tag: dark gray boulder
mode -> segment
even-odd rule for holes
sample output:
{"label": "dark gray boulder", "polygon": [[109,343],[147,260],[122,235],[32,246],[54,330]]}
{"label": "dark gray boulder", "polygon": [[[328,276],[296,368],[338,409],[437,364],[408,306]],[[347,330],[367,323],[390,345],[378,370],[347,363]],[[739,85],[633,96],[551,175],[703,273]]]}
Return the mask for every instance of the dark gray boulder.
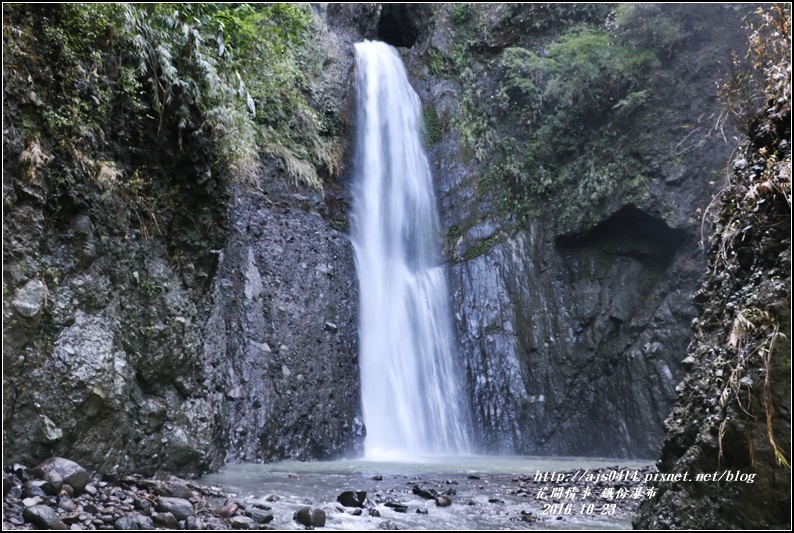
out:
{"label": "dark gray boulder", "polygon": [[311,511],[310,507],[301,507],[294,513],[293,518],[294,520],[303,525],[308,527],[311,526]]}
{"label": "dark gray boulder", "polygon": [[69,529],[58,516],[55,510],[45,505],[34,505],[25,508],[23,512],[24,519],[28,522],[43,529],[62,530]]}
{"label": "dark gray boulder", "polygon": [[367,492],[365,491],[346,491],[337,496],[337,501],[341,504],[346,507],[356,507],[363,508],[365,504]]}
{"label": "dark gray boulder", "polygon": [[156,501],[156,508],[158,512],[165,513],[171,513],[178,520],[183,520],[195,514],[193,506],[189,501],[181,498],[167,497],[159,497]]}
{"label": "dark gray boulder", "polygon": [[52,457],[42,462],[34,468],[34,472],[40,477],[44,478],[52,472],[56,473],[62,480],[62,482],[69,485],[78,493],[82,491],[90,481],[89,472],[77,463],[68,459],[57,457]]}

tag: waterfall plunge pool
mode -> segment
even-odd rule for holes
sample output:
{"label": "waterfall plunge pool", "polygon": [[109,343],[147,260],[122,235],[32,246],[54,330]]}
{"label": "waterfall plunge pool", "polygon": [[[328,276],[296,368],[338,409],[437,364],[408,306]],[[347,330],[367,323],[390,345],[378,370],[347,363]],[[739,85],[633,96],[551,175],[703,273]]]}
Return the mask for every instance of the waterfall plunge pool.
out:
{"label": "waterfall plunge pool", "polygon": [[[612,459],[467,455],[469,456],[428,457],[407,461],[344,460],[324,462],[287,461],[278,463],[226,465],[219,473],[203,476],[201,483],[221,487],[240,502],[266,499],[274,518],[270,525],[276,529],[305,529],[292,517],[298,509],[307,506],[324,510],[327,518],[324,530],[376,530],[393,525],[400,529],[429,530],[496,529],[631,529],[631,518],[647,489],[644,479],[653,461]],[[353,515],[355,508],[344,507],[337,502],[337,496],[346,491],[366,491],[368,501],[360,516]],[[452,504],[441,508],[432,500],[425,499],[413,492],[416,485],[425,490],[448,495]],[[399,512],[387,502],[396,502],[408,508],[405,512]],[[370,516],[369,508],[377,509],[380,516]],[[612,488],[612,497],[604,497],[604,490]]]}
{"label": "waterfall plunge pool", "polygon": [[[202,482],[220,486],[244,505],[266,507],[273,518],[269,525],[277,529],[304,529],[292,516],[303,506],[325,511],[325,529],[346,530],[398,529],[466,530],[472,529],[629,529],[631,517],[642,499],[640,483],[616,477],[621,471],[639,473],[649,462],[590,459],[469,455],[471,429],[469,408],[464,400],[461,371],[458,367],[447,283],[440,247],[441,231],[430,167],[423,145],[422,103],[411,85],[397,50],[384,43],[367,41],[356,44],[357,118],[351,241],[354,247],[360,290],[359,326],[362,411],[367,431],[365,445],[367,460],[228,465],[217,474],[206,476]],[[341,506],[336,498],[345,491],[366,491],[364,510]],[[587,480],[587,474],[610,471],[612,478]],[[397,455],[410,460],[395,462]]]}

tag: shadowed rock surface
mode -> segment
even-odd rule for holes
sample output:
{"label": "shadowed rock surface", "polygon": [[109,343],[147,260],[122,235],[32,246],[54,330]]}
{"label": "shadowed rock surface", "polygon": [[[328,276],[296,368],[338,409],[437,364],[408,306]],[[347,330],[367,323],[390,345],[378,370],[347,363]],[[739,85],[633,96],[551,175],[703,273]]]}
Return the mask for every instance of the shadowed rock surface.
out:
{"label": "shadowed rock surface", "polygon": [[[357,291],[352,253],[346,236],[349,199],[344,174],[328,181],[323,194],[290,184],[284,164],[262,155],[255,183],[210,171],[211,145],[150,126],[131,132],[115,121],[80,135],[69,148],[56,139],[35,139],[24,133],[44,105],[56,108],[48,71],[30,73],[32,82],[11,68],[4,70],[4,463],[35,463],[54,454],[70,457],[91,470],[113,475],[170,471],[193,477],[227,462],[333,458],[359,452],[365,432],[360,417],[356,327]],[[719,111],[711,89],[720,74],[716,63],[741,42],[739,8],[670,7],[687,24],[658,54],[648,86],[618,85],[620,101],[605,101],[598,116],[570,119],[558,137],[562,161],[550,161],[590,185],[597,181],[597,191],[560,181],[520,211],[512,204],[517,189],[549,177],[526,171],[525,183],[493,183],[510,169],[498,148],[515,138],[521,157],[533,150],[530,94],[507,88],[509,57],[543,58],[575,23],[604,27],[609,7],[542,4],[467,5],[349,4],[316,7],[327,99],[338,105],[341,130],[349,134],[354,41],[381,38],[399,46],[424,105],[430,155],[438,192],[460,352],[480,449],[503,453],[653,457],[684,371],[683,361],[696,311],[691,299],[701,281],[705,258],[699,246],[701,213],[718,188],[731,146],[712,127]],[[178,189],[168,210],[118,201],[91,184],[95,174],[136,169],[143,160],[147,169],[166,167],[163,189]],[[764,255],[750,245],[737,249],[738,264],[755,268]],[[600,150],[621,164],[603,169],[583,158]],[[627,27],[624,48],[647,46]],[[487,122],[482,125],[466,114],[473,109],[485,110]],[[471,136],[494,141],[484,152]],[[93,153],[97,161],[76,158],[74,150]],[[662,17],[664,9],[650,6],[647,13]],[[79,94],[92,103],[90,84]]]}
{"label": "shadowed rock surface", "polygon": [[[51,92],[46,102],[29,91],[28,82],[6,69],[4,108],[4,402],[4,463],[35,463],[54,454],[70,457],[93,470],[109,474],[168,471],[195,477],[228,461],[268,461],[288,458],[329,459],[359,452],[364,432],[360,419],[356,321],[357,291],[351,247],[344,233],[347,202],[344,181],[329,180],[323,193],[293,184],[281,160],[263,154],[256,179],[244,179],[229,169],[211,171],[216,148],[205,138],[177,138],[176,130],[146,122],[143,128],[114,116],[100,139],[89,127],[73,149],[64,147],[62,139],[43,136],[32,142],[18,125],[36,123],[43,104],[56,109]],[[328,60],[324,87],[328,97],[344,109],[351,63],[340,50],[340,40],[322,29],[316,38],[324,40],[323,54]],[[56,24],[68,15],[58,6],[11,9],[3,22],[24,28],[47,15]],[[102,189],[95,175],[100,166],[111,179],[142,180],[138,199]],[[52,79],[46,70],[31,70],[31,82],[42,88]],[[149,200],[148,182],[162,188],[157,200]],[[336,127],[344,131],[346,118],[342,112]],[[24,154],[37,154],[32,168]],[[109,54],[105,65],[122,60]],[[96,165],[85,153],[102,161]]]}
{"label": "shadowed rock surface", "polygon": [[[431,148],[450,267],[450,280],[462,359],[467,375],[475,426],[483,451],[531,454],[654,457],[684,369],[681,363],[691,336],[690,324],[697,312],[691,301],[703,274],[704,256],[698,247],[700,215],[714,193],[732,146],[699,122],[697,116],[716,120],[720,108],[710,89],[722,74],[715,58],[727,58],[730,49],[742,43],[737,16],[696,8],[679,14],[692,20],[709,19],[709,30],[689,34],[688,41],[698,47],[677,46],[662,57],[664,75],[646,79],[655,105],[635,109],[630,121],[623,122],[618,113],[607,113],[604,127],[593,117],[569,132],[585,131],[578,148],[568,156],[580,166],[573,173],[583,179],[598,162],[575,156],[600,142],[599,135],[612,135],[606,145],[625,147],[620,156],[627,170],[609,178],[626,184],[642,173],[646,190],[637,197],[617,184],[598,201],[591,201],[566,185],[530,202],[529,216],[521,219],[510,202],[518,196],[498,184],[506,155],[495,146],[480,157],[460,133],[470,127],[499,139],[521,139],[518,150],[533,151],[532,124],[521,118],[522,102],[496,103],[509,75],[503,69],[517,49],[540,53],[575,20],[598,21],[599,12],[574,6],[562,16],[546,5],[513,5],[480,9],[459,7],[438,8],[427,52],[405,51],[404,56],[426,107],[437,119],[440,136]],[[485,126],[466,114],[464,95],[486,109]],[[470,70],[471,89],[461,85],[459,69]],[[543,178],[538,168],[528,168],[526,182]],[[577,216],[560,216],[581,203]]]}
{"label": "shadowed rock surface", "polygon": [[[669,477],[687,472],[692,476],[706,474],[707,478],[688,483],[659,482],[657,495],[642,505],[634,519],[636,529],[791,529],[791,228],[791,79],[774,73],[790,71],[791,39],[776,46],[786,46],[782,55],[764,63],[764,104],[752,111],[749,136],[734,159],[730,178],[713,209],[713,232],[709,242],[709,263],[704,282],[694,298],[700,314],[693,323],[694,337],[686,353],[687,376],[679,386],[676,404],[665,424],[665,433],[656,467]],[[766,30],[777,31],[782,11],[771,10]],[[788,5],[788,27],[790,32],[791,13]]]}

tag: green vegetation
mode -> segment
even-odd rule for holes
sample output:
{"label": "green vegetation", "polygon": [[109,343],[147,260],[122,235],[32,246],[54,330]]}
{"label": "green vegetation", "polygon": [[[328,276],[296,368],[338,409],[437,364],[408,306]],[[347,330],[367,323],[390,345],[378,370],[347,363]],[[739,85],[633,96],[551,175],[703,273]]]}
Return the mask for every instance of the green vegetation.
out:
{"label": "green vegetation", "polygon": [[[273,177],[319,190],[339,174],[344,144],[340,111],[324,92],[322,67],[325,54],[310,6],[294,4],[3,4],[6,172],[41,197],[48,226],[68,228],[77,212],[87,213],[104,235],[132,239],[163,238],[172,271],[188,280],[192,271],[210,272],[217,259],[215,252],[222,244],[229,213],[228,196],[234,184],[266,192]],[[154,289],[147,285],[142,291],[151,298]]]}
{"label": "green vegetation", "polygon": [[[430,50],[429,69],[461,80],[460,111],[451,121],[468,148],[463,157],[483,163],[480,192],[496,200],[497,212],[515,215],[518,224],[541,211],[554,212],[562,231],[574,231],[595,223],[616,204],[648,202],[652,171],[648,155],[660,152],[654,130],[643,128],[641,117],[652,117],[654,107],[664,102],[663,64],[679,53],[687,39],[705,23],[696,8],[669,9],[655,5],[510,4],[497,10],[479,4],[456,5],[446,12],[453,27],[447,62],[438,57],[440,51]],[[673,161],[676,154],[672,151],[663,157]]]}
{"label": "green vegetation", "polygon": [[423,114],[424,129],[426,140],[428,145],[432,145],[440,141],[442,134],[442,126],[435,107],[431,105],[424,107]]}
{"label": "green vegetation", "polygon": [[342,156],[336,105],[324,101],[318,82],[323,56],[315,42],[316,29],[308,6],[291,4],[4,4],[4,65],[13,93],[33,105],[22,106],[20,120],[13,123],[28,146],[21,158],[31,181],[56,151],[68,157],[106,191],[131,198],[143,194],[163,199],[168,189],[152,190],[162,178],[151,166],[132,165],[130,161],[101,161],[98,156],[110,143],[122,143],[134,152],[150,144],[170,152],[160,163],[165,174],[169,161],[179,169],[188,142],[204,154],[214,175],[233,174],[252,183],[262,152],[280,157],[292,179],[320,189],[323,178],[337,174]]}
{"label": "green vegetation", "polygon": [[656,52],[662,57],[668,57],[683,46],[690,32],[685,28],[698,22],[697,11],[686,9],[682,12],[671,12],[665,9],[662,4],[624,3],[618,5],[615,10],[615,20],[614,27],[619,29],[620,44],[641,50],[651,50]]}
{"label": "green vegetation", "polygon": [[[506,73],[507,104],[522,124],[529,128],[528,142],[522,147],[526,152],[518,164],[511,181],[533,196],[543,196],[555,191],[561,185],[573,185],[559,178],[565,175],[564,163],[586,148],[593,130],[613,126],[617,108],[624,114],[644,102],[648,90],[636,90],[640,82],[657,63],[652,53],[635,51],[612,43],[610,34],[588,27],[578,27],[564,34],[549,49],[545,58],[521,48],[507,48],[502,57],[502,65]],[[591,167],[583,172],[586,186],[594,190],[587,192],[586,200],[597,201],[599,192],[608,186],[610,169],[596,169]],[[537,169],[535,176],[528,175],[532,169]]]}
{"label": "green vegetation", "polygon": [[[757,12],[761,23],[756,27],[750,24],[749,46],[745,61],[740,60],[734,53],[731,73],[720,83],[719,92],[726,114],[747,137],[743,144],[753,165],[745,161],[737,170],[734,193],[739,200],[725,207],[720,231],[715,235],[719,260],[727,266],[733,255],[732,248],[748,229],[748,222],[757,227],[772,226],[768,210],[777,204],[783,204],[790,219],[791,199],[791,152],[790,145],[791,77],[790,60],[792,51],[791,5],[775,5],[767,9],[759,8]],[[775,223],[791,221],[783,218]],[[751,150],[751,141],[757,149]]]}
{"label": "green vegetation", "polygon": [[469,247],[466,251],[463,256],[465,260],[470,260],[480,256],[484,254],[490,250],[494,243],[494,237],[490,237],[483,240],[476,245]]}
{"label": "green vegetation", "polygon": [[226,9],[220,7],[216,18],[225,23],[224,41],[227,48],[236,47],[236,55],[232,51],[235,74],[239,80],[241,74],[247,81],[252,100],[256,102],[255,124],[259,149],[281,157],[290,173],[298,180],[316,188],[322,188],[322,181],[318,169],[326,176],[333,176],[340,170],[342,154],[337,104],[324,98],[318,86],[324,52],[316,42],[317,32],[308,5],[284,4],[243,4]]}
{"label": "green vegetation", "polygon": [[453,24],[459,26],[463,25],[470,21],[472,14],[472,8],[471,4],[465,3],[455,4],[452,8],[450,15],[450,18]]}

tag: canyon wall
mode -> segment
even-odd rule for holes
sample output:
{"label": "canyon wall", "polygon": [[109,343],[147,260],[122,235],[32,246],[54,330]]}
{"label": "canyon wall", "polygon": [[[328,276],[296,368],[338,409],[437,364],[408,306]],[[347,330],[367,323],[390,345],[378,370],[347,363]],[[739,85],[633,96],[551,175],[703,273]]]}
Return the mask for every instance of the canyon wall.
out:
{"label": "canyon wall", "polygon": [[[742,48],[739,6],[649,6],[639,13],[595,5],[334,4],[314,8],[324,96],[335,104],[338,136],[352,139],[353,41],[381,38],[399,48],[423,102],[429,151],[439,198],[461,361],[481,452],[653,458],[684,371],[683,362],[696,309],[692,302],[706,264],[700,243],[702,212],[725,181],[725,164],[734,145],[712,90],[730,50]],[[322,191],[293,182],[287,160],[260,153],[255,180],[213,167],[213,144],[149,123],[137,128],[120,114],[67,140],[44,128],[46,110],[57,107],[56,89],[42,65],[26,74],[10,60],[4,71],[4,462],[33,462],[56,453],[102,472],[167,471],[196,475],[227,462],[336,458],[360,453],[365,432],[361,419],[357,357],[357,284],[348,236],[349,168],[326,175]],[[169,192],[144,205],[107,187],[110,178],[132,183],[149,169]],[[582,61],[597,66],[589,80],[571,80],[571,89],[551,90],[569,75],[563,61]],[[117,58],[107,57],[103,76],[73,89],[80,101],[91,102]],[[12,12],[4,24],[26,28],[37,7]],[[26,58],[22,31],[5,57]],[[651,39],[639,24],[648,17],[659,24]]]}

